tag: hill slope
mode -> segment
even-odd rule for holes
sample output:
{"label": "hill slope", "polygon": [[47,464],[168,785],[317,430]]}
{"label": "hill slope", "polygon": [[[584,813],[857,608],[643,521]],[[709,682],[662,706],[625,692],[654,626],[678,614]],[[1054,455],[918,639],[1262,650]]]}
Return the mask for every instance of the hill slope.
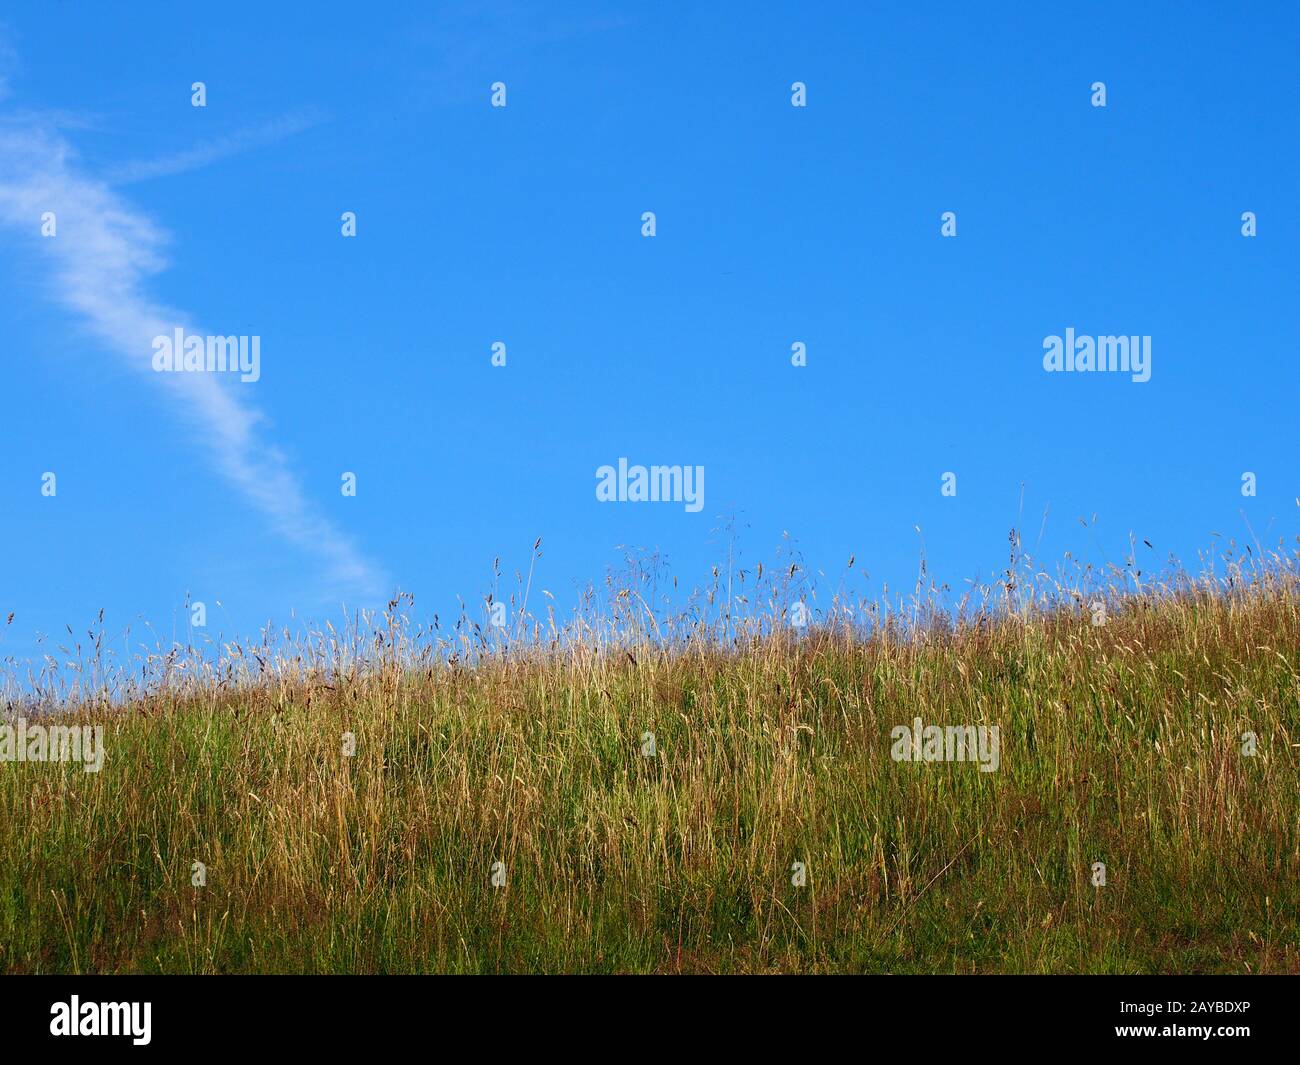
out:
{"label": "hill slope", "polygon": [[[478,661],[336,668],[329,676],[291,667],[243,688],[209,681],[168,686],[113,710],[85,703],[60,718],[104,724],[107,760],[96,774],[74,764],[0,763],[0,969],[12,972],[103,971],[766,971],[1300,972],[1300,596],[1290,578],[1225,594],[1197,593],[1120,603],[1102,627],[1083,616],[1013,617],[910,638],[864,638],[834,629],[771,633],[724,652],[711,643],[598,650],[581,644]],[[998,762],[897,761],[896,727],[922,725],[998,726]]]}

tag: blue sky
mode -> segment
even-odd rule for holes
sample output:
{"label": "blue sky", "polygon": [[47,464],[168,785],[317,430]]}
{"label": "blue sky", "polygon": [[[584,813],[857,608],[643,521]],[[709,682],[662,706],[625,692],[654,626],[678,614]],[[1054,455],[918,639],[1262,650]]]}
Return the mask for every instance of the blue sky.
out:
{"label": "blue sky", "polygon": [[[1300,166],[1297,126],[1300,15],[1291,3],[1218,11],[1210,4],[1005,5],[993,15],[958,5],[490,5],[132,5],[9,3],[0,24],[0,274],[6,430],[0,453],[0,611],[14,613],[0,655],[39,654],[38,634],[85,629],[100,609],[137,644],[184,631],[186,595],[207,602],[212,636],[382,603],[395,587],[412,592],[422,619],[489,591],[494,557],[512,574],[544,538],[534,583],[565,605],[633,546],[660,550],[685,587],[701,584],[726,550],[719,515],[737,512],[744,563],[773,562],[784,532],[833,586],[851,554],[863,595],[914,583],[922,533],[931,573],[957,586],[1003,568],[1012,525],[1041,559],[1122,560],[1130,533],[1190,564],[1221,535],[1294,545]],[[261,379],[252,384],[151,372],[151,327],[261,337]],[[596,502],[595,469],[618,460],[705,467],[706,506]],[[1043,339],[1065,332],[1151,336],[1152,375],[1044,373]],[[357,237],[341,236],[341,212],[357,212]],[[1256,212],[1258,237],[1241,236],[1241,212]],[[58,235],[41,237],[42,211],[56,211]],[[940,236],[942,212],[957,213],[957,237]],[[807,83],[807,107],[790,106],[794,81]],[[807,344],[807,367],[790,366],[793,342]],[[356,498],[339,493],[343,471],[357,474]],[[494,81],[507,84],[507,107],[490,106]],[[493,342],[507,344],[507,366],[490,366]],[[1241,496],[1242,472],[1257,474],[1257,496]],[[57,496],[41,496],[43,472],[57,473]],[[207,106],[191,106],[192,82],[206,83]],[[641,236],[642,212],[656,212],[656,236]],[[1091,106],[1093,82],[1106,83],[1106,107]],[[939,492],[946,471],[958,475],[955,498]]]}

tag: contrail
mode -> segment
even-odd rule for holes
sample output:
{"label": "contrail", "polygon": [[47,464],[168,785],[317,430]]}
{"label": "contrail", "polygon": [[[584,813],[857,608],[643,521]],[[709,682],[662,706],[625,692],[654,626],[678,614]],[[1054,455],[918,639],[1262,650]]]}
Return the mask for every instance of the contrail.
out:
{"label": "contrail", "polygon": [[241,128],[230,134],[216,138],[181,152],[155,159],[135,161],[110,169],[105,176],[106,183],[115,186],[154,178],[170,176],[205,166],[220,159],[272,143],[319,125],[324,119],[313,111],[287,115],[258,125]]}
{"label": "contrail", "polygon": [[[249,387],[214,373],[152,373],[152,339],[183,327],[187,333],[204,333],[191,325],[188,315],[156,303],[146,292],[146,279],[163,269],[165,234],[146,216],[135,210],[105,182],[77,172],[74,153],[64,137],[33,124],[30,117],[25,124],[0,126],[0,222],[29,235],[31,258],[45,268],[53,296],[76,312],[93,333],[154,384],[169,390],[173,405],[209,436],[209,445],[201,448],[216,470],[265,516],[275,533],[315,556],[323,565],[330,593],[371,598],[382,594],[387,579],[355,549],[351,540],[315,511],[283,455],[258,427],[264,417],[238,390]],[[57,216],[57,236],[40,237],[41,215],[49,210]]]}

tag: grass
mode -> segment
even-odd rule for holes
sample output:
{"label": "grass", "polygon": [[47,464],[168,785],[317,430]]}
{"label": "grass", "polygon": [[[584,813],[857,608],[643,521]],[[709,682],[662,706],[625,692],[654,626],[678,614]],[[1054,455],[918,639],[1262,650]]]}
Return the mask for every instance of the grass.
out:
{"label": "grass", "polygon": [[[0,763],[0,970],[11,972],[771,972],[1300,973],[1300,590],[1294,561],[1262,572],[1110,594],[1100,627],[1076,593],[1046,605],[1008,570],[1003,605],[912,619],[853,616],[840,600],[802,633],[790,629],[775,584],[764,616],[693,615],[693,631],[659,627],[626,587],[611,598],[624,615],[500,647],[464,618],[453,637],[413,631],[396,600],[380,623],[346,638],[329,630],[291,646],[225,647],[217,660],[158,656],[156,677],[110,699],[90,669],[53,710],[64,721],[105,724],[107,759],[99,774],[71,764]],[[999,725],[1001,767],[892,761],[889,730],[918,716],[927,723]],[[207,886],[192,886],[193,862],[206,864]],[[1106,864],[1106,886],[1091,883],[1094,862]],[[793,863],[805,864],[806,886],[792,885]],[[1243,754],[1243,732],[1257,736],[1257,754]],[[493,863],[504,863],[505,886],[493,887]],[[343,755],[344,732],[356,736],[355,755]],[[654,733],[655,756],[643,755],[644,733]]]}

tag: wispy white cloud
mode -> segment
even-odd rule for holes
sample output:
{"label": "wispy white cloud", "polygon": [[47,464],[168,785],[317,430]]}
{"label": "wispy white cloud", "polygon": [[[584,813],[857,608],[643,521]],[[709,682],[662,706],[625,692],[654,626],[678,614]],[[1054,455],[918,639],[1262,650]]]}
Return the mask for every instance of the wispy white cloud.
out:
{"label": "wispy white cloud", "polygon": [[320,124],[325,118],[314,112],[298,112],[256,125],[245,127],[227,135],[176,153],[149,160],[134,161],[112,169],[104,176],[109,185],[120,185],[148,179],[170,176],[202,167],[229,156],[274,143]]}
{"label": "wispy white cloud", "polygon": [[[26,247],[34,260],[44,264],[53,295],[76,313],[90,330],[152,384],[171,393],[173,407],[187,415],[206,437],[203,453],[211,457],[215,470],[262,514],[277,534],[315,556],[322,565],[330,594],[370,597],[382,594],[386,579],[334,525],[317,512],[285,457],[265,433],[265,419],[240,390],[253,387],[215,373],[152,373],[152,339],[182,326],[187,332],[203,334],[184,313],[161,305],[148,294],[146,280],[164,267],[165,234],[104,181],[81,172],[69,143],[52,128],[12,122],[0,124],[0,222],[28,236]],[[41,213],[56,212],[57,237],[39,237]]]}

